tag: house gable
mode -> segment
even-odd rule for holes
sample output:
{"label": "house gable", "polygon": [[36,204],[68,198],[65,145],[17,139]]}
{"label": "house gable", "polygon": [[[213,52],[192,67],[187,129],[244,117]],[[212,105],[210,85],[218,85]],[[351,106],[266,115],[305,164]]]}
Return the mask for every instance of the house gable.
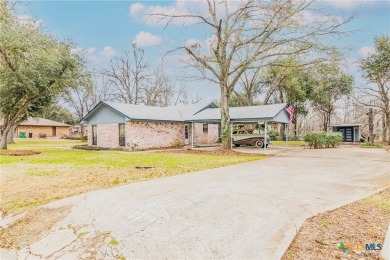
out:
{"label": "house gable", "polygon": [[126,117],[108,106],[104,104],[96,108],[96,110],[89,114],[87,119],[85,118],[82,120],[85,121],[90,125],[101,124],[119,123],[123,123],[126,121]]}
{"label": "house gable", "polygon": [[273,121],[281,123],[289,123],[290,119],[289,116],[285,110],[284,108],[283,110],[281,110],[275,117],[274,115]]}

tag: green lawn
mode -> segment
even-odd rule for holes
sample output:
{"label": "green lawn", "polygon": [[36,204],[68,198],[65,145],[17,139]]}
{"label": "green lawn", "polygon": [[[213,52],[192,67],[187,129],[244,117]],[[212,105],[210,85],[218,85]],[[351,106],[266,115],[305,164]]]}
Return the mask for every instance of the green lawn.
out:
{"label": "green lawn", "polygon": [[[303,141],[288,141],[288,146],[306,146],[306,143]],[[272,145],[277,146],[286,146],[286,141],[272,141]]]}
{"label": "green lawn", "polygon": [[[179,174],[257,160],[264,158],[260,156],[244,156],[171,152],[153,152],[141,153],[114,151],[94,151],[72,150],[71,147],[82,142],[71,140],[18,140],[8,148],[12,150],[31,150],[40,151],[40,154],[24,156],[10,156],[0,155],[1,176],[1,196],[0,209],[3,214],[19,213],[31,208],[59,199],[94,190],[123,184]],[[151,169],[137,169],[136,166],[145,166],[154,167]]]}

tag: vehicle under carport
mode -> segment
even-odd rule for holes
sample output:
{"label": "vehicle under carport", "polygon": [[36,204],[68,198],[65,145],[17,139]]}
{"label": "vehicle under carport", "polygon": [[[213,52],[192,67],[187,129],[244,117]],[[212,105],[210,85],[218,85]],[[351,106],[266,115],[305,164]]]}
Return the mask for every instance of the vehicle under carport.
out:
{"label": "vehicle under carport", "polygon": [[[260,125],[264,125],[264,138],[266,141],[267,135],[267,124],[274,123],[281,123],[286,125],[288,133],[288,124],[290,119],[289,115],[286,111],[287,105],[288,104],[284,103],[279,104],[263,105],[256,106],[238,107],[233,107],[229,108],[230,119],[231,123],[231,137],[233,133],[233,128],[234,124],[259,124],[259,129],[261,128]],[[212,123],[216,124],[221,122],[221,115],[220,108],[207,108],[209,109],[200,112],[194,115],[189,119],[185,121],[192,124],[191,139],[191,146],[193,150],[195,146],[194,142],[193,131],[194,123]],[[231,148],[233,145],[234,140],[231,139]],[[267,144],[262,147],[266,150],[267,148]],[[286,143],[288,140],[286,137]]]}

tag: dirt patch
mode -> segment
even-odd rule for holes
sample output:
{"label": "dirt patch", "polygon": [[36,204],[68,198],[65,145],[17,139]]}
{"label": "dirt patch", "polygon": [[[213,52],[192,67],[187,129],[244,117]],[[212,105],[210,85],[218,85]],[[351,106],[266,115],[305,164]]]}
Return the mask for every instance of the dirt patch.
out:
{"label": "dirt patch", "polygon": [[17,250],[33,243],[39,240],[45,236],[47,231],[51,229],[53,225],[62,220],[70,211],[70,207],[61,207],[59,208],[39,208],[29,211],[20,219],[6,228],[4,229],[0,229],[0,248],[15,249]]}
{"label": "dirt patch", "polygon": [[368,259],[380,259],[381,250],[366,250],[366,244],[375,244],[375,248],[378,249],[378,244],[384,245],[384,240],[390,217],[390,188],[367,198],[344,206],[335,210],[326,212],[313,217],[307,220],[301,228],[287,251],[282,259]]}
{"label": "dirt patch", "polygon": [[11,156],[25,156],[38,154],[42,153],[40,151],[26,150],[1,150],[0,153],[0,155]]}
{"label": "dirt patch", "polygon": [[203,154],[212,155],[231,156],[250,156],[265,157],[274,156],[272,155],[267,155],[255,153],[246,153],[229,150],[219,150],[221,149],[215,150],[198,150],[187,149],[183,150],[167,151],[162,151],[158,153],[166,153],[185,154]]}

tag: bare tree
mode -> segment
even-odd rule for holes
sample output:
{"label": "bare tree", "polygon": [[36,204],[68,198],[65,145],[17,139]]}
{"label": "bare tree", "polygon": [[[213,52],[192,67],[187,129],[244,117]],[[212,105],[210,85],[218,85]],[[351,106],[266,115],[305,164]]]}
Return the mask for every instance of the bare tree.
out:
{"label": "bare tree", "polygon": [[[111,92],[112,92],[111,88],[105,83],[104,77],[99,77],[100,75],[91,76],[91,74],[86,74],[85,76],[79,79],[77,87],[66,91],[61,95],[60,100],[64,105],[68,107],[79,123],[82,119],[82,118],[94,108],[96,104],[103,100],[107,101],[113,99]],[[81,125],[81,133],[84,133],[84,127],[85,126]]]}
{"label": "bare tree", "polygon": [[112,60],[109,68],[104,68],[102,67],[97,70],[106,77],[107,83],[115,89],[115,97],[122,102],[132,104],[138,104],[142,103],[142,94],[143,88],[145,88],[150,76],[148,72],[149,65],[145,58],[144,50],[139,48],[134,43],[132,46],[133,50],[131,54],[129,51],[123,51],[122,55]]}
{"label": "bare tree", "polygon": [[301,0],[297,1],[285,0],[267,1],[249,0],[240,2],[227,0],[221,1],[207,0],[208,11],[204,13],[169,14],[163,13],[156,13],[150,14],[150,18],[156,18],[165,21],[167,26],[178,18],[198,21],[199,26],[210,34],[209,44],[191,44],[177,48],[176,50],[184,50],[191,58],[193,67],[200,73],[201,77],[219,85],[221,97],[221,110],[222,144],[224,149],[230,149],[230,127],[229,100],[237,84],[246,70],[259,66],[265,66],[276,57],[301,54],[308,54],[315,49],[325,50],[327,48],[319,43],[323,37],[336,34],[340,35],[339,27],[349,21],[352,17],[340,20],[325,14],[325,19],[304,19],[304,15],[309,11],[316,11],[322,14],[320,10],[311,9],[312,1]]}
{"label": "bare tree", "polygon": [[145,104],[151,106],[166,106],[170,105],[174,96],[174,87],[171,81],[169,80],[162,67],[163,67],[161,63],[155,70],[151,76],[149,85],[145,89]]}
{"label": "bare tree", "polygon": [[86,75],[78,80],[78,86],[73,89],[69,89],[63,93],[62,92],[61,98],[64,103],[73,111],[73,113],[78,120],[79,121],[89,112],[90,108],[93,104],[92,100],[93,92],[93,83],[90,75]]}
{"label": "bare tree", "polygon": [[[388,141],[390,145],[390,36],[380,36],[375,38],[375,48],[376,52],[371,54],[366,58],[361,60],[361,67],[364,73],[364,77],[368,80],[368,84],[358,88],[358,94],[356,101],[360,104],[372,108],[378,108],[383,115],[383,119],[386,123],[383,130],[384,136],[388,135]],[[386,141],[386,137],[385,139],[382,141]]]}

